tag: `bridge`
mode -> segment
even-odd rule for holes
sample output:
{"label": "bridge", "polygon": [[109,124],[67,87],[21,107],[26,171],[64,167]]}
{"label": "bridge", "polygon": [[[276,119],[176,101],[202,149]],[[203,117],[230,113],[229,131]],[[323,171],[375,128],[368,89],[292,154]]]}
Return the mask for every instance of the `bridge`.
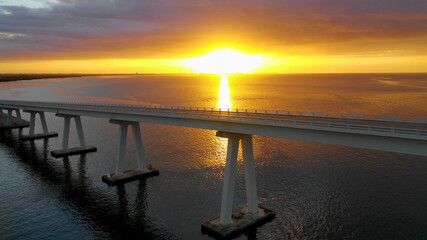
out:
{"label": "bridge", "polygon": [[[29,127],[29,134],[21,136],[22,140],[57,137],[57,133],[48,131],[45,113],[52,113],[64,119],[62,138],[62,149],[50,152],[53,157],[60,157],[97,151],[95,146],[86,145],[81,116],[109,119],[109,123],[119,125],[119,136],[115,171],[102,177],[103,181],[112,185],[159,174],[158,170],[149,166],[147,168],[140,128],[140,122],[216,130],[218,137],[228,138],[228,143],[220,217],[202,224],[202,229],[216,236],[224,237],[235,234],[249,227],[266,221],[274,217],[274,212],[258,206],[253,151],[252,135],[257,135],[361,148],[427,156],[427,118],[419,117],[387,116],[359,114],[350,114],[248,109],[232,109],[188,107],[154,106],[68,102],[43,102],[0,100],[0,128],[18,128]],[[237,158],[240,140],[242,142],[247,202],[247,207],[233,212],[232,206],[237,168]],[[131,127],[136,146],[138,169],[125,170],[123,165],[126,154],[126,142],[129,125]],[[71,118],[75,123],[80,146],[68,148]],[[42,124],[43,133],[35,133],[35,119],[38,114]],[[30,122],[22,119],[20,110],[30,114]]]}

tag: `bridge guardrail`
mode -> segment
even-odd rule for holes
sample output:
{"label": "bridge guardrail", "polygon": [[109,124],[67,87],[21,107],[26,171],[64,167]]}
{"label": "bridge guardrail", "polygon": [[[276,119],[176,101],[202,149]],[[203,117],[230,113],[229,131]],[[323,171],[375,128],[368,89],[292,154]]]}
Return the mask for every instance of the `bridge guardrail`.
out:
{"label": "bridge guardrail", "polygon": [[169,110],[186,110],[193,111],[214,112],[232,114],[237,114],[241,113],[250,114],[281,115],[292,116],[315,117],[324,118],[349,119],[356,120],[375,120],[379,121],[400,122],[427,123],[427,117],[419,117],[399,116],[379,115],[363,114],[341,113],[316,112],[304,111],[272,110],[250,109],[224,108],[191,107],[172,106],[152,105],[142,105],[120,104],[97,103],[81,102],[57,102],[51,101],[50,103],[72,104],[87,105],[119,107],[128,108],[142,108],[146,109]]}
{"label": "bridge guardrail", "polygon": [[[204,114],[188,112],[183,112],[161,111],[164,110],[171,110],[173,109],[165,108],[144,107],[124,105],[127,107],[132,107],[134,111],[140,111],[158,113],[178,115],[186,115],[190,117],[233,121],[244,122],[274,123],[282,125],[307,126],[312,127],[319,127],[332,129],[355,130],[366,132],[388,133],[391,134],[406,135],[427,136],[427,131],[418,129],[409,129],[388,127],[370,126],[364,125],[344,124],[338,123],[316,122],[311,121],[289,120],[285,119],[265,118],[242,116],[236,116],[225,114],[226,115],[221,115]],[[112,105],[112,107],[124,107],[121,105]]]}
{"label": "bridge guardrail", "polygon": [[[212,115],[204,114],[191,114],[191,117],[205,118],[209,119],[211,118],[216,118],[222,120],[230,121],[247,122],[251,122],[268,123],[284,125],[302,126],[309,127],[315,127],[332,129],[353,130],[364,132],[391,133],[390,134],[421,136],[427,136],[427,131],[418,129],[409,129],[386,127],[370,126],[364,125],[342,124],[337,123],[317,122],[306,121],[292,120],[288,120],[269,118],[240,117],[236,116],[223,115],[219,115],[212,117]],[[180,112],[176,114],[181,114]]]}
{"label": "bridge guardrail", "polygon": [[[348,130],[353,130],[361,132],[388,133],[394,135],[406,135],[427,136],[427,131],[419,129],[412,129],[364,125],[336,123],[312,121],[293,120],[274,118],[270,118],[264,112],[262,116],[256,117],[248,115],[230,115],[230,113],[238,113],[238,111],[214,111],[214,108],[209,109],[203,108],[203,111],[199,108],[177,108],[158,106],[147,106],[137,105],[115,104],[93,103],[69,102],[29,102],[29,104],[37,105],[37,103],[48,104],[54,104],[77,105],[92,109],[93,110],[100,110],[97,106],[101,106],[105,109],[106,107],[117,111],[117,108],[122,111],[143,112],[150,112],[164,114],[170,114],[190,117],[194,118],[215,119],[230,121],[247,122],[267,123],[271,124],[290,125],[302,127],[335,129]],[[212,111],[220,113],[215,115],[206,113]],[[271,114],[271,116],[280,115],[281,114]],[[173,110],[181,110],[180,112],[172,111]],[[10,101],[15,103],[18,101]],[[190,110],[188,111],[181,111],[183,110]]]}
{"label": "bridge guardrail", "polygon": [[[355,130],[361,132],[388,133],[394,135],[402,135],[423,136],[427,136],[427,131],[419,129],[409,129],[388,127],[370,126],[364,125],[344,124],[338,123],[316,122],[308,121],[292,120],[269,118],[244,117],[239,116],[221,115],[199,114],[194,114],[182,112],[179,113],[171,113],[176,115],[188,115],[191,117],[223,120],[243,122],[249,122],[268,123],[284,125],[302,126],[309,127],[316,127],[332,129]],[[171,112],[161,112],[170,114]]]}

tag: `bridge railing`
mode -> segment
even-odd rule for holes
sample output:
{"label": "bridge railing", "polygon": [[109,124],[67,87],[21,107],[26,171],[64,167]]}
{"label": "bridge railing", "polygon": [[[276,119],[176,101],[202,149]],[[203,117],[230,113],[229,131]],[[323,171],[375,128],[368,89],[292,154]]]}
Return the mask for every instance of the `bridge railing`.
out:
{"label": "bridge railing", "polygon": [[[335,129],[347,131],[358,132],[384,133],[393,135],[408,136],[416,136],[427,137],[427,131],[422,129],[414,129],[376,126],[338,123],[316,121],[294,120],[290,119],[272,118],[270,117],[279,113],[259,113],[257,110],[254,115],[247,114],[239,115],[239,110],[231,111],[218,111],[221,109],[207,108],[169,107],[159,106],[150,106],[119,104],[95,103],[69,102],[27,102],[28,105],[38,106],[38,104],[51,105],[52,108],[56,108],[60,104],[76,107],[80,110],[82,107],[96,111],[102,111],[107,109],[112,111],[129,112],[145,112],[159,114],[180,116],[189,118],[208,119],[219,119],[217,120],[245,123],[255,123],[275,125],[285,125],[296,126],[305,128],[328,129]],[[408,117],[407,120],[413,121],[421,118],[416,118]],[[18,101],[8,101],[12,104]],[[381,119],[377,115],[375,119]],[[388,118],[382,118],[389,122]],[[391,116],[379,116],[382,117],[393,117]],[[218,114],[212,114],[212,112],[216,112]],[[395,117],[392,121],[396,121]],[[20,103],[24,105],[23,101]],[[291,110],[289,114],[292,115]],[[244,112],[246,113],[246,108]],[[375,115],[367,115],[371,116]]]}
{"label": "bridge railing", "polygon": [[[61,104],[70,106],[75,105],[90,107],[103,107],[120,108],[132,111],[150,110],[161,111],[166,111],[173,112],[177,110],[179,111],[212,113],[224,115],[238,115],[267,116],[298,116],[307,117],[330,118],[341,119],[364,120],[373,120],[395,122],[427,123],[427,117],[390,116],[386,115],[355,114],[347,113],[336,113],[320,112],[298,111],[276,110],[247,109],[227,108],[192,107],[171,106],[153,105],[135,105],[125,104],[107,103],[85,102],[66,102],[51,101],[47,102],[32,102],[30,103],[51,104]],[[23,101],[8,101],[11,102],[25,102]]]}
{"label": "bridge railing", "polygon": [[[392,127],[372,126],[367,125],[347,124],[325,122],[313,121],[305,121],[274,118],[262,117],[258,117],[243,115],[231,115],[226,112],[220,111],[220,114],[213,115],[209,113],[216,110],[208,109],[195,109],[186,107],[172,108],[160,106],[150,106],[128,105],[114,104],[110,105],[106,104],[101,104],[102,106],[109,107],[113,107],[113,110],[117,110],[117,107],[124,108],[129,108],[126,110],[131,110],[135,112],[147,112],[159,114],[172,115],[183,117],[202,119],[213,119],[225,121],[244,123],[255,123],[277,125],[283,125],[296,126],[305,128],[328,129],[335,129],[354,132],[367,133],[385,133],[390,135],[411,136],[416,136],[427,137],[427,131],[420,129],[396,128]],[[179,111],[177,112],[169,110],[192,110],[190,111]]]}
{"label": "bridge railing", "polygon": [[162,110],[197,111],[210,112],[225,114],[234,114],[232,115],[241,114],[271,115],[292,116],[313,117],[328,118],[362,120],[376,120],[381,121],[402,122],[406,122],[427,123],[427,117],[392,116],[386,115],[357,114],[347,113],[312,112],[308,111],[299,111],[277,110],[249,109],[227,108],[192,107],[173,106],[151,105],[141,105],[119,104],[98,103],[76,102],[52,102],[50,103],[73,104],[92,106],[117,107],[129,109],[136,108]]}
{"label": "bridge railing", "polygon": [[[377,133],[386,133],[390,135],[411,136],[416,136],[427,137],[427,130],[418,129],[396,128],[392,127],[372,126],[366,125],[346,124],[325,122],[292,120],[273,118],[263,118],[247,116],[220,115],[216,115],[196,113],[176,112],[161,112],[167,114],[172,114],[182,116],[187,116],[192,118],[196,118],[215,119],[225,121],[238,122],[240,123],[245,122],[265,124],[274,125],[288,125],[301,127],[305,128],[328,129],[337,129],[347,131],[357,132],[364,133],[362,132]],[[157,113],[160,111],[152,111]]]}

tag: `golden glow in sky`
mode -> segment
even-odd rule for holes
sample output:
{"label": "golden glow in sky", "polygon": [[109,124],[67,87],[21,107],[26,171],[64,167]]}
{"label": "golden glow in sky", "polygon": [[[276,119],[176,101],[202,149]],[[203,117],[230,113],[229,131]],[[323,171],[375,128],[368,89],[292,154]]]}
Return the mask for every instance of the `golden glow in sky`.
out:
{"label": "golden glow in sky", "polygon": [[218,50],[204,56],[193,58],[183,60],[183,63],[188,66],[195,69],[199,73],[225,74],[230,73],[249,73],[255,68],[259,66],[263,63],[262,57],[258,55],[254,55],[244,54],[233,50],[227,49],[222,50]]}
{"label": "golden glow in sky", "polygon": [[[162,5],[156,1],[130,1],[123,3],[115,1],[37,0],[0,0],[0,27],[7,26],[0,29],[0,73],[185,73],[352,73],[427,72],[426,1],[415,0],[397,1],[345,1],[333,0],[317,1],[255,1],[235,0],[222,4],[201,0],[169,1]],[[256,53],[261,55],[252,55],[247,53]]]}

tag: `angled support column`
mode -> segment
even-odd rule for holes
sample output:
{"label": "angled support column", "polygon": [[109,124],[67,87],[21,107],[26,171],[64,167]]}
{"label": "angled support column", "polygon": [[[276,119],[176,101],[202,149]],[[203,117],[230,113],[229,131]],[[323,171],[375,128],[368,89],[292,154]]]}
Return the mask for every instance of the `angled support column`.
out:
{"label": "angled support column", "polygon": [[63,131],[62,148],[63,152],[64,151],[68,150],[69,139],[70,125],[72,116],[66,115],[67,116],[63,116],[64,120]]}
{"label": "angled support column", "polygon": [[82,148],[86,147],[85,139],[84,137],[84,133],[82,125],[80,116],[74,116],[74,118],[76,126],[78,136],[79,140],[80,147]]}
{"label": "angled support column", "polygon": [[8,121],[11,120],[13,112],[14,110],[15,112],[17,120],[18,119],[23,119],[21,118],[20,109],[7,109],[8,111]]}
{"label": "angled support column", "polygon": [[[23,120],[21,116],[20,109],[10,108],[5,108],[6,112],[6,116],[2,115],[4,114],[2,108],[0,108],[1,113],[0,116],[0,129],[4,129],[21,128],[29,127],[28,121]],[[12,116],[14,111],[16,116]]]}
{"label": "angled support column", "polygon": [[252,136],[248,135],[247,137],[241,139],[242,141],[242,145],[244,165],[245,181],[246,190],[246,194],[248,206],[248,212],[252,214],[256,214],[259,210],[258,205],[257,196],[256,177],[254,163],[254,158],[253,149]]}
{"label": "angled support column", "polygon": [[[119,125],[119,139],[117,152],[116,159],[116,165],[115,172],[103,176],[102,180],[108,184],[113,185],[151,176],[159,175],[159,170],[147,166],[143,146],[139,122],[134,122],[114,120],[109,120],[110,123]],[[135,144],[137,159],[137,169],[125,170],[124,166],[126,157],[127,133],[129,125],[131,125]]]}
{"label": "angled support column", "polygon": [[141,134],[140,126],[139,123],[132,123],[131,125],[133,133],[134,141],[136,146],[137,162],[138,169],[141,171],[149,171],[147,168],[147,163],[144,152],[142,139]]}
{"label": "angled support column", "polygon": [[7,124],[10,125],[12,124],[12,113],[13,109],[7,109],[8,114],[7,115]]}
{"label": "angled support column", "polygon": [[[216,237],[225,238],[237,235],[250,228],[263,223],[275,217],[275,213],[270,210],[258,206],[256,184],[253,150],[252,136],[250,135],[226,132],[216,132],[218,137],[228,138],[227,154],[222,197],[220,217],[204,223],[202,223],[202,231],[207,233]],[[237,159],[240,139],[242,141],[245,178],[247,202],[248,206],[233,212],[232,210],[236,175],[237,171]]]}
{"label": "angled support column", "polygon": [[[59,133],[53,132],[49,132],[48,129],[46,120],[44,112],[38,111],[32,111],[24,110],[24,112],[30,113],[30,123],[29,134],[27,135],[22,135],[20,138],[23,140],[30,140],[46,138],[57,137]],[[39,116],[41,121],[43,132],[44,133],[40,133],[36,134],[35,131],[35,125],[36,117],[37,113]]]}
{"label": "angled support column", "polygon": [[128,124],[120,124],[119,127],[119,139],[117,153],[116,159],[115,176],[119,176],[123,175],[125,168],[124,170],[124,165],[126,153],[127,139],[127,134]]}
{"label": "angled support column", "polygon": [[235,182],[235,178],[237,171],[237,161],[239,142],[240,139],[236,137],[232,137],[228,139],[226,163],[224,178],[224,183],[223,187],[221,207],[220,218],[220,224],[224,225],[228,225],[231,223],[233,202],[234,194]]}
{"label": "angled support column", "polygon": [[[62,142],[62,150],[57,150],[51,151],[51,155],[56,158],[68,156],[73,155],[82,154],[90,152],[96,152],[97,148],[93,146],[86,145],[85,141],[84,134],[80,116],[76,115],[55,114],[58,117],[63,117],[64,119],[63,133]],[[79,140],[80,147],[69,148],[69,135],[70,129],[71,119],[74,119]]]}

